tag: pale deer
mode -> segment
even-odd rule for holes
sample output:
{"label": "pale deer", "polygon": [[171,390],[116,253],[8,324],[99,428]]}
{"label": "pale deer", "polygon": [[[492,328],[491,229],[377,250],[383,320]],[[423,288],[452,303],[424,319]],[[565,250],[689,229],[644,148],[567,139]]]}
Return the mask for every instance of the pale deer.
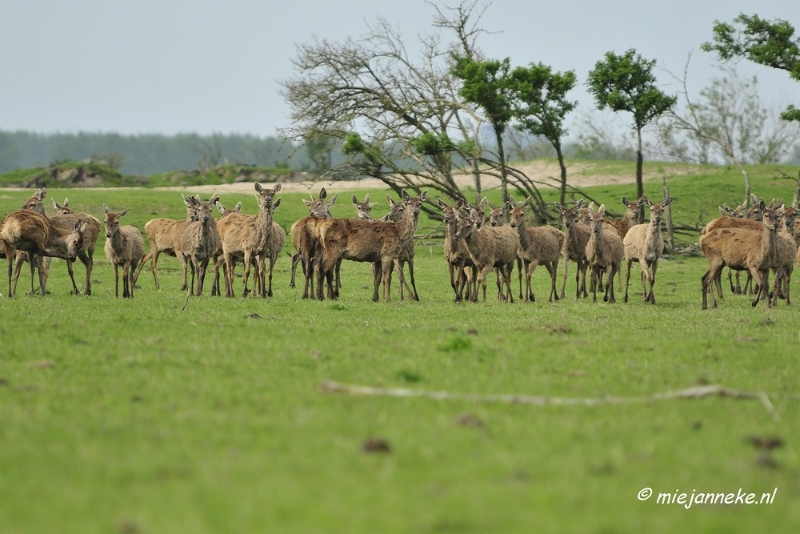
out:
{"label": "pale deer", "polygon": [[226,297],[230,298],[234,297],[233,284],[233,271],[236,260],[241,260],[244,264],[243,289],[243,297],[249,293],[247,285],[253,260],[254,258],[258,266],[258,271],[256,285],[264,286],[262,277],[263,271],[263,261],[258,260],[269,248],[269,239],[272,234],[273,210],[280,203],[280,199],[273,202],[274,196],[281,189],[281,183],[276,184],[272,189],[262,187],[259,183],[255,183],[259,205],[259,213],[256,217],[239,213],[232,214],[220,220],[217,225],[221,237],[225,262]]}
{"label": "pale deer", "polygon": [[144,240],[138,228],[130,225],[120,226],[119,219],[127,213],[128,209],[118,212],[111,212],[106,204],[102,204],[105,216],[104,225],[107,239],[104,248],[106,258],[114,266],[115,286],[115,296],[119,298],[119,266],[123,271],[123,298],[134,298],[134,275],[137,266],[141,261],[144,255]]}
{"label": "pale deer", "polygon": [[[322,282],[326,278],[328,282],[328,294],[330,298],[338,298],[338,290],[334,289],[329,275],[340,258],[361,262],[380,263],[384,300],[390,301],[391,276],[394,260],[402,254],[403,249],[413,237],[419,218],[422,203],[427,197],[427,192],[423,191],[419,197],[411,197],[403,190],[403,218],[395,223],[375,221],[363,221],[347,219],[334,219],[320,222],[318,226],[318,234],[323,250],[322,266],[318,278],[318,299],[323,300]],[[376,282],[373,289],[373,300],[378,301],[378,287]],[[402,271],[399,275],[403,283]]]}
{"label": "pale deer", "polygon": [[650,207],[650,222],[646,224],[640,224],[632,227],[627,233],[623,241],[625,258],[627,263],[627,271],[624,302],[628,302],[628,294],[631,266],[634,261],[638,261],[642,269],[641,278],[644,302],[654,304],[656,303],[653,289],[659,259],[663,251],[664,243],[661,231],[661,221],[664,212],[673,200],[673,197],[666,198],[659,204],[652,203],[644,194],[639,202]]}
{"label": "pale deer", "polygon": [[150,260],[151,268],[155,283],[155,288],[160,291],[160,286],[157,269],[158,257],[163,253],[177,258],[181,265],[183,273],[183,283],[180,290],[186,290],[188,281],[188,267],[181,252],[181,238],[185,229],[188,224],[197,220],[197,209],[194,197],[188,197],[182,194],[182,198],[187,210],[187,214],[185,220],[176,220],[161,218],[153,219],[147,222],[144,227],[150,245],[150,249],[139,264],[133,279],[135,285],[145,264]]}
{"label": "pale deer", "polygon": [[564,234],[555,228],[548,226],[533,227],[527,228],[525,220],[525,211],[531,200],[530,195],[523,204],[517,205],[512,197],[506,203],[511,212],[510,227],[516,229],[519,241],[518,257],[525,269],[526,288],[525,293],[525,302],[535,302],[535,296],[531,286],[531,278],[534,271],[539,264],[544,265],[550,275],[551,285],[549,301],[558,300],[556,285],[558,263],[564,240]]}
{"label": "pale deer", "polygon": [[577,201],[573,208],[566,208],[556,201],[555,206],[558,211],[565,226],[564,235],[564,241],[562,245],[562,253],[564,264],[564,272],[560,298],[565,299],[565,288],[568,276],[568,267],[570,259],[577,264],[576,277],[576,298],[588,297],[586,286],[586,273],[588,266],[586,255],[586,248],[592,232],[588,224],[580,222],[583,199]]}
{"label": "pale deer", "polygon": [[[407,290],[411,298],[416,301],[420,301],[415,284],[414,269],[415,246],[413,238],[405,245],[400,256],[394,261],[400,273],[403,273],[400,277],[400,301],[404,300],[404,289]],[[384,222],[396,222],[402,219],[403,213],[402,207],[403,203],[394,201],[389,195],[385,195],[390,209],[390,211],[380,220]],[[410,287],[404,275],[403,269],[407,263],[408,267],[410,283]],[[374,275],[377,276],[377,265],[375,269]]]}
{"label": "pale deer", "polygon": [[[513,302],[513,296],[510,284],[510,278],[519,245],[519,241],[516,231],[509,227],[477,227],[481,217],[476,210],[472,209],[469,218],[462,218],[458,224],[454,239],[463,240],[475,266],[476,284],[474,292],[470,296],[471,302],[478,302],[478,287],[482,287],[484,300],[486,300],[486,276],[495,268],[499,268],[503,279],[503,284],[508,290],[507,302]],[[501,291],[497,298],[505,299],[505,294]]]}
{"label": "pale deer", "polygon": [[[713,228],[700,237],[700,246],[709,263],[709,268],[702,278],[702,308],[707,309],[707,296],[712,284],[716,284],[719,293],[721,293],[720,282],[717,275],[725,265],[734,269],[741,270],[747,269],[756,281],[758,285],[752,304],[755,308],[762,295],[767,296],[769,276],[769,269],[777,269],[782,267],[782,260],[779,247],[779,236],[780,210],[768,208],[762,199],[759,206],[763,214],[761,231],[744,228]],[[711,295],[713,309],[718,306],[712,290]],[[767,306],[771,307],[771,300],[767,299]]]}
{"label": "pale deer", "polygon": [[450,206],[438,198],[437,203],[443,211],[443,221],[445,225],[445,232],[444,255],[448,264],[451,286],[455,293],[455,302],[459,304],[463,299],[464,288],[467,287],[467,298],[469,299],[473,291],[474,274],[472,270],[474,264],[463,240],[458,240],[454,238],[460,218],[458,206]]}
{"label": "pale deer", "polygon": [[[511,208],[509,204],[505,203],[500,206],[494,206],[485,198],[483,199],[490,208],[489,217],[489,222],[492,227],[496,227],[503,226],[504,222]],[[516,261],[517,265],[519,285],[519,298],[523,299],[523,286],[522,279],[524,270],[522,260],[519,256]],[[497,286],[499,292],[501,287],[501,274],[499,269],[495,269]]]}
{"label": "pale deer", "polygon": [[589,209],[592,217],[591,236],[586,246],[586,256],[591,274],[590,290],[593,295],[593,299],[596,303],[596,293],[601,272],[606,272],[606,279],[605,294],[603,300],[610,303],[616,303],[614,288],[614,276],[619,269],[624,255],[624,248],[622,240],[613,228],[604,225],[603,220],[605,212],[605,207],[603,203],[597,211]]}

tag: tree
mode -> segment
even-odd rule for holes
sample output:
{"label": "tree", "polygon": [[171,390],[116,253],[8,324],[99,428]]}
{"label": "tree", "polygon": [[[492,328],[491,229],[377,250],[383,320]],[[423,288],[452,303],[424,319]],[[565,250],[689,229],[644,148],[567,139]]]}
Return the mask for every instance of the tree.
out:
{"label": "tree", "polygon": [[607,107],[616,112],[627,111],[633,114],[633,128],[636,132],[638,141],[636,178],[637,184],[637,197],[644,195],[642,173],[643,160],[642,145],[642,129],[675,105],[677,99],[664,93],[655,85],[656,79],[652,72],[656,60],[644,60],[633,48],[619,56],[611,52],[606,53],[605,60],[597,62],[594,69],[589,73],[587,86],[595,98],[598,109],[603,109]]}
{"label": "tree", "polygon": [[545,137],[552,145],[556,152],[561,171],[560,203],[565,204],[567,181],[567,172],[562,147],[562,138],[568,133],[564,126],[564,117],[576,107],[577,101],[566,100],[566,94],[575,87],[577,81],[574,71],[561,72],[553,72],[551,68],[540,63],[536,65],[532,64],[527,68],[521,66],[513,70],[512,77],[516,106],[515,115],[520,122],[519,129],[524,130],[533,135]]}
{"label": "tree", "polygon": [[508,191],[508,180],[503,140],[503,136],[509,123],[514,118],[513,100],[514,96],[512,80],[510,74],[510,62],[508,58],[502,61],[494,60],[479,61],[471,57],[453,57],[455,64],[451,70],[455,76],[463,81],[459,93],[466,101],[481,106],[495,134],[497,147],[497,158],[499,162],[503,203],[509,200]]}
{"label": "tree", "polygon": [[[791,78],[800,81],[800,38],[794,38],[794,28],[786,21],[779,19],[771,22],[760,18],[756,15],[750,16],[741,13],[732,24],[715,21],[713,31],[713,42],[705,42],[700,48],[707,52],[716,52],[719,58],[726,61],[736,57],[742,57],[759,64],[789,72]],[[780,116],[787,121],[800,121],[800,110],[791,105]]]}
{"label": "tree", "polygon": [[749,175],[744,165],[750,163],[777,163],[787,156],[800,137],[800,124],[778,120],[777,113],[771,116],[761,103],[758,94],[757,78],[741,79],[734,69],[726,69],[722,77],[713,79],[709,86],[700,91],[700,102],[693,102],[688,94],[686,72],[682,80],[684,105],[683,112],[674,107],[667,114],[659,134],[661,144],[672,158],[703,163],[714,162],[718,157],[737,166],[744,177],[746,202],[749,207],[751,189]]}

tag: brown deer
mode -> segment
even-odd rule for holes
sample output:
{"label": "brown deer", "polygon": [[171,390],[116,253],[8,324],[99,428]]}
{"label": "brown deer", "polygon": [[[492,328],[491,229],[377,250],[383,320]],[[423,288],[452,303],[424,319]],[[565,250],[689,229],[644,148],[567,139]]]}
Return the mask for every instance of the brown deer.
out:
{"label": "brown deer", "polygon": [[555,228],[548,226],[544,226],[528,228],[525,222],[525,211],[532,198],[528,197],[524,203],[518,206],[512,198],[506,202],[511,212],[510,227],[516,228],[519,238],[518,258],[522,261],[525,269],[526,289],[524,298],[526,302],[535,302],[535,296],[531,286],[531,278],[534,271],[540,263],[549,271],[551,282],[551,289],[549,301],[558,300],[556,285],[557,271],[559,259],[564,240],[564,234]]}
{"label": "brown deer", "polygon": [[[220,279],[219,269],[224,267],[224,259],[221,240],[219,238],[217,251],[214,262],[214,278],[212,286],[212,296],[221,296]],[[226,209],[218,199],[215,203],[221,219],[234,213],[241,213],[242,205],[241,201],[237,202],[233,209]]]}
{"label": "brown deer", "polygon": [[[328,294],[330,298],[338,298],[338,291],[333,288],[329,274],[340,258],[361,262],[380,263],[384,300],[390,301],[390,293],[391,277],[394,260],[402,254],[402,250],[413,237],[419,218],[422,203],[427,197],[427,192],[423,191],[419,197],[411,197],[403,190],[403,218],[395,223],[376,221],[364,221],[345,219],[334,219],[320,222],[318,226],[318,234],[323,250],[322,266],[318,278],[318,299],[323,300],[322,279],[328,279]],[[378,288],[376,275],[373,291],[373,300],[378,301]],[[400,271],[401,285],[403,282],[403,275]]]}
{"label": "brown deer", "polygon": [[460,218],[458,209],[460,205],[450,206],[438,198],[437,203],[443,211],[443,221],[445,225],[445,234],[444,253],[448,266],[450,276],[451,286],[455,293],[455,302],[459,304],[463,299],[464,288],[467,287],[467,298],[469,299],[473,291],[474,274],[472,271],[474,264],[463,240],[458,240],[454,238]]}
{"label": "brown deer", "polygon": [[586,255],[586,248],[592,232],[589,226],[580,222],[583,199],[577,201],[573,208],[566,208],[557,202],[554,204],[560,215],[565,227],[564,234],[564,241],[562,245],[562,253],[564,261],[564,272],[560,298],[565,299],[565,288],[568,276],[568,267],[570,259],[577,263],[576,280],[576,298],[588,297],[586,286],[586,273],[588,266]]}
{"label": "brown deer", "polygon": [[[290,287],[294,288],[297,264],[302,264],[305,279],[305,285],[302,298],[307,299],[310,291],[313,295],[314,264],[312,262],[315,256],[316,236],[315,228],[317,219],[332,219],[330,208],[336,201],[338,195],[334,195],[330,201],[326,201],[327,195],[327,190],[323,186],[316,200],[312,193],[311,200],[302,199],[309,211],[309,215],[295,222],[290,229],[292,243],[297,253],[291,257],[291,274]],[[354,195],[354,202],[358,202]]]}
{"label": "brown deer", "polygon": [[[50,218],[52,224],[65,230],[71,230],[79,219],[85,222],[86,228],[81,248],[78,252],[78,257],[85,267],[86,272],[84,295],[92,295],[91,276],[93,268],[93,257],[100,228],[100,221],[88,213],[75,213],[69,206],[69,199],[66,198],[63,205],[59,205],[55,199],[51,200],[56,211],[56,215]],[[72,261],[66,260],[68,272],[72,282],[74,295],[81,295],[75,282]]]}
{"label": "brown deer", "polygon": [[181,242],[181,251],[184,262],[190,263],[192,272],[189,295],[194,295],[194,281],[196,275],[198,280],[197,291],[197,297],[202,295],[205,276],[208,264],[211,259],[216,260],[221,251],[220,238],[212,212],[212,206],[218,201],[218,196],[214,195],[208,202],[197,201],[197,212],[198,220],[187,225],[182,235]]}
{"label": "brown deer", "polygon": [[[506,215],[511,209],[507,203],[500,206],[495,206],[488,202],[488,199],[484,198],[482,202],[486,202],[490,209],[489,216],[490,225],[494,227],[503,226]],[[519,285],[519,298],[523,299],[523,286],[522,282],[523,274],[523,265],[522,260],[519,256],[516,261],[517,265]],[[496,277],[496,282],[498,286],[498,291],[500,291],[501,285],[501,274],[498,269],[495,269]]]}
{"label": "brown deer", "polygon": [[604,219],[604,223],[613,227],[617,232],[621,239],[624,239],[629,229],[636,225],[641,212],[641,208],[643,204],[642,199],[636,202],[629,202],[627,198],[623,195],[622,200],[622,204],[626,206],[626,211],[622,220]]}
{"label": "brown deer", "polygon": [[221,217],[224,217],[233,213],[240,213],[243,205],[241,201],[236,204],[233,209],[225,208],[218,199],[215,204],[219,212]]}
{"label": "brown deer", "polygon": [[[762,295],[767,296],[769,269],[777,269],[782,267],[779,245],[779,226],[781,209],[768,208],[762,198],[758,204],[763,214],[761,231],[744,228],[714,228],[700,236],[700,246],[709,263],[709,268],[702,278],[702,308],[707,309],[707,294],[712,285],[716,283],[718,293],[722,293],[718,276],[722,268],[727,265],[733,269],[742,270],[747,269],[756,281],[758,285],[752,304],[755,308]],[[711,291],[712,307],[717,308],[716,299]],[[771,300],[767,299],[768,307],[771,307]]]}
{"label": "brown deer", "polygon": [[[407,290],[411,298],[416,301],[420,300],[416,289],[414,271],[415,244],[413,238],[407,242],[400,255],[395,262],[398,269],[401,274],[400,279],[400,301],[404,300],[404,289]],[[390,210],[381,220],[383,222],[396,222],[402,219],[403,213],[402,207],[403,203],[394,201],[389,195],[386,195]],[[410,288],[404,275],[404,270],[406,264],[408,265]],[[377,266],[374,274],[377,276]]]}
{"label": "brown deer", "polygon": [[157,264],[159,255],[163,253],[177,258],[181,264],[183,275],[183,283],[180,290],[186,290],[188,281],[188,267],[181,252],[181,238],[187,225],[197,220],[197,204],[189,197],[182,195],[183,201],[187,209],[187,215],[185,220],[176,220],[161,218],[153,219],[147,222],[144,227],[150,245],[150,249],[139,264],[133,279],[135,285],[141,272],[148,259],[151,261],[151,267],[156,289],[160,291],[160,284],[158,279]]}
{"label": "brown deer", "polygon": [[137,266],[141,261],[144,255],[144,240],[139,230],[132,225],[120,226],[119,219],[127,213],[128,209],[118,212],[111,212],[107,205],[103,204],[105,218],[104,222],[106,238],[104,249],[106,257],[114,267],[115,285],[115,296],[119,298],[119,267],[123,268],[123,298],[134,298],[134,275]]}
{"label": "brown deer", "polygon": [[[55,257],[74,261],[82,244],[87,225],[80,220],[76,221],[72,231],[62,229],[53,225],[46,216],[27,209],[22,209],[7,215],[0,233],[9,264],[9,298],[14,296],[11,277],[12,272],[11,267],[15,263],[17,251],[23,251],[27,253],[33,266],[37,267],[43,257]],[[46,282],[45,271],[39,268],[40,295],[44,295],[46,290]]]}
{"label": "brown deer", "polygon": [[[234,297],[233,286],[233,271],[236,260],[242,260],[244,264],[243,289],[243,296],[246,297],[249,292],[247,287],[251,266],[255,258],[259,271],[263,270],[263,260],[259,260],[268,250],[270,246],[268,242],[272,233],[273,209],[280,204],[280,199],[273,201],[275,195],[281,188],[281,183],[276,184],[272,189],[264,188],[257,182],[255,188],[258,194],[259,213],[256,217],[239,213],[232,214],[220,220],[217,225],[221,238],[225,263],[226,297],[230,298]],[[261,272],[256,275],[256,284],[261,283],[260,288],[264,287]]]}
{"label": "brown deer", "polygon": [[[508,302],[513,302],[510,278],[519,245],[519,239],[515,230],[509,227],[477,227],[481,217],[476,210],[472,209],[469,218],[463,218],[458,224],[454,239],[463,240],[475,266],[476,283],[474,292],[469,296],[472,302],[478,302],[478,287],[482,287],[483,291],[484,303],[486,300],[486,276],[496,267],[500,268],[504,286],[508,289]],[[498,296],[502,301],[506,297],[502,291]]]}
{"label": "brown deer", "polygon": [[586,256],[591,274],[590,290],[593,294],[593,299],[596,303],[596,293],[601,271],[606,273],[606,281],[605,294],[603,300],[610,303],[616,303],[614,288],[614,276],[619,269],[624,255],[624,248],[622,240],[614,229],[603,224],[603,219],[605,212],[605,207],[603,203],[597,211],[590,209],[590,213],[592,217],[591,236],[586,246]]}
{"label": "brown deer", "polygon": [[648,205],[650,209],[650,223],[632,226],[623,240],[625,257],[627,264],[627,272],[624,301],[628,303],[628,294],[631,266],[634,261],[638,261],[642,269],[641,278],[644,302],[655,304],[653,289],[659,259],[663,251],[664,243],[661,231],[661,222],[664,211],[674,198],[670,197],[659,204],[652,203],[644,194],[640,199],[638,203]]}
{"label": "brown deer", "polygon": [[[51,261],[50,257],[39,258],[34,256],[32,261],[29,260],[29,256],[27,252],[20,250],[15,255],[16,259],[13,266],[13,294],[16,294],[16,290],[18,279],[20,275],[23,263],[28,262],[30,266],[31,280],[31,286],[30,295],[35,294],[34,287],[34,279],[37,268],[42,271],[39,277],[47,281]],[[21,209],[25,209],[30,210],[42,215],[46,216],[43,201],[46,195],[46,187],[42,187],[35,192],[23,205]],[[12,277],[12,264],[9,264],[9,277]]]}

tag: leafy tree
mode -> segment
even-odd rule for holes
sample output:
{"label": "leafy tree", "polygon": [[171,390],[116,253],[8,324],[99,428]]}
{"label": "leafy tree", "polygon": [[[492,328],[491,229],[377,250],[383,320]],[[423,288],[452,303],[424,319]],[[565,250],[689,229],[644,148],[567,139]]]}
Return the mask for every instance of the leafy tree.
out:
{"label": "leafy tree", "polygon": [[[739,56],[759,64],[787,71],[793,79],[800,81],[800,38],[794,37],[794,27],[785,20],[766,21],[755,15],[740,14],[732,24],[715,21],[713,42],[705,42],[700,48],[707,52],[716,52],[719,58],[726,61]],[[800,109],[790,105],[781,116],[785,121],[800,121]]]}
{"label": "leafy tree", "polygon": [[494,60],[479,61],[471,57],[454,57],[455,63],[451,71],[455,76],[463,81],[459,93],[465,100],[482,108],[495,133],[501,177],[501,187],[503,202],[508,201],[508,180],[504,147],[503,136],[509,123],[514,117],[514,108],[513,104],[514,92],[512,79],[510,73],[510,62],[508,58],[502,61]]}
{"label": "leafy tree", "polygon": [[597,62],[594,69],[589,73],[587,86],[595,98],[599,110],[607,107],[616,112],[625,111],[633,114],[633,128],[636,132],[638,141],[636,178],[637,184],[637,196],[641,197],[643,193],[642,168],[643,164],[642,141],[642,129],[675,105],[678,98],[664,94],[656,85],[656,79],[652,72],[656,60],[644,60],[633,48],[620,56],[610,52],[606,53],[604,61]]}
{"label": "leafy tree", "polygon": [[556,152],[561,171],[560,203],[565,204],[567,182],[567,174],[562,145],[562,139],[567,133],[564,124],[564,117],[576,107],[577,101],[567,101],[566,94],[575,87],[577,81],[574,71],[561,72],[553,72],[551,67],[539,63],[528,67],[519,67],[514,69],[511,75],[516,98],[515,115],[520,123],[518,128],[536,136],[543,136],[551,143]]}

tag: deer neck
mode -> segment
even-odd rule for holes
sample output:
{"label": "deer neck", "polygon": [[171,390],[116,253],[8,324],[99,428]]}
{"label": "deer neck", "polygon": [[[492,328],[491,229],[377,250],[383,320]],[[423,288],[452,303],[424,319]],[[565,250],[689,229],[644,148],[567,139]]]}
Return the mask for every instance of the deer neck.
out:
{"label": "deer neck", "polygon": [[523,250],[528,250],[530,243],[530,235],[528,234],[526,226],[522,219],[517,225],[517,230],[519,237],[520,245]]}
{"label": "deer neck", "polygon": [[[648,226],[646,234],[646,243],[648,249],[653,249],[657,248],[659,243],[664,243],[661,239],[661,226],[660,222],[656,224],[653,219]],[[658,254],[662,253],[659,249]]]}
{"label": "deer neck", "polygon": [[255,232],[255,237],[257,242],[262,244],[266,243],[267,238],[273,219],[273,215],[272,208],[262,207],[257,217]]}
{"label": "deer neck", "polygon": [[602,230],[599,232],[595,232],[592,228],[592,234],[589,242],[589,246],[594,250],[596,257],[602,257],[604,252],[604,243],[602,237]]}
{"label": "deer neck", "polygon": [[415,232],[418,221],[418,214],[413,213],[413,210],[407,208],[403,218],[395,224],[398,228],[398,236],[402,244],[404,244],[411,240]]}
{"label": "deer neck", "polygon": [[113,233],[110,239],[112,249],[115,253],[119,254],[124,250],[125,246],[127,240],[122,233],[120,226],[117,231]]}
{"label": "deer neck", "polygon": [[761,255],[762,259],[762,263],[767,262],[770,264],[774,264],[777,262],[778,250],[777,244],[778,234],[777,226],[774,230],[769,229],[765,224],[762,239],[762,251]]}
{"label": "deer neck", "polygon": [[74,232],[60,228],[50,224],[49,233],[49,239],[45,249],[49,254],[66,256],[67,252],[67,243]]}
{"label": "deer neck", "polygon": [[474,258],[478,258],[481,252],[487,250],[487,241],[485,237],[479,233],[478,228],[473,224],[472,230],[468,235],[463,238],[466,247],[470,253]]}

